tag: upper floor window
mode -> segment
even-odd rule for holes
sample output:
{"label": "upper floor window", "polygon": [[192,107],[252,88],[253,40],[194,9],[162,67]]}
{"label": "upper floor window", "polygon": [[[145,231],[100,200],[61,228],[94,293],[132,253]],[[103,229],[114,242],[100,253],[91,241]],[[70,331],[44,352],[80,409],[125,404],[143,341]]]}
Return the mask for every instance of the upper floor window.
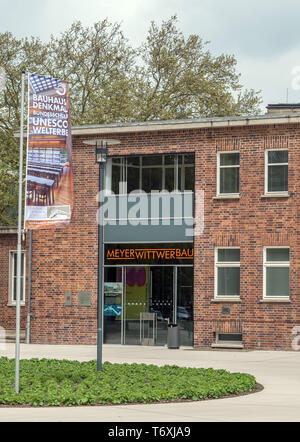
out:
{"label": "upper floor window", "polygon": [[116,194],[127,194],[137,190],[141,190],[147,193],[151,193],[151,191],[159,191],[166,190],[170,192],[175,190],[184,191],[194,191],[194,154],[181,154],[179,155],[151,155],[138,157],[134,156],[122,157],[118,158],[114,157],[108,159],[106,167],[106,189],[111,190]]}
{"label": "upper floor window", "polygon": [[[17,252],[13,251],[10,254],[10,265],[9,270],[10,268],[9,283],[9,304],[14,305],[16,304],[17,290]],[[21,259],[21,296],[20,300],[23,305],[25,302],[25,252],[22,252]]]}
{"label": "upper floor window", "polygon": [[266,162],[265,183],[266,193],[288,193],[288,150],[281,149],[279,150],[266,150],[266,154],[265,161]]}
{"label": "upper floor window", "polygon": [[217,172],[217,195],[239,195],[240,167],[240,156],[239,152],[218,152],[217,163],[218,161]]}

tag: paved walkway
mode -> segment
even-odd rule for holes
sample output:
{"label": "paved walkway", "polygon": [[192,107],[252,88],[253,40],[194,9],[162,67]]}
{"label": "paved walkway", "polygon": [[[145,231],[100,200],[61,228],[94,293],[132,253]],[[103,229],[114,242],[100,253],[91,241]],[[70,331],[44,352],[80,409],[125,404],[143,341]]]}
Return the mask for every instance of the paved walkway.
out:
{"label": "paved walkway", "polygon": [[[133,347],[111,346],[105,345],[103,351],[103,359],[112,362],[127,362],[152,363],[157,365],[172,364],[181,366],[222,368],[234,372],[247,372],[256,376],[257,381],[265,386],[263,391],[255,394],[234,398],[185,403],[118,406],[85,407],[69,408],[0,408],[0,421],[88,421],[119,422],[148,422],[231,421],[300,421],[300,352],[280,352],[198,351],[190,349],[170,350],[160,347]],[[21,358],[42,357],[85,361],[96,358],[96,346],[62,346],[28,345],[23,344],[21,348]],[[14,344],[8,344],[5,350],[0,351],[0,356],[14,357]]]}

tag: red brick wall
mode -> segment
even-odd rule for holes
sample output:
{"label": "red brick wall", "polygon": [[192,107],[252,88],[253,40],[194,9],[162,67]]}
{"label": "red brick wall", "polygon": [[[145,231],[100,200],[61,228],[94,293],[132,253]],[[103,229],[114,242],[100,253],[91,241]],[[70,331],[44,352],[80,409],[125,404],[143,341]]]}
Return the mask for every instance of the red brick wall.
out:
{"label": "red brick wall", "polygon": [[[232,322],[241,321],[245,348],[276,349],[291,349],[293,327],[300,324],[299,218],[300,146],[300,126],[294,125],[264,126],[221,129],[190,130],[163,132],[120,134],[121,145],[110,147],[110,155],[165,153],[172,152],[195,152],[196,170],[195,189],[205,191],[205,229],[203,234],[195,238],[194,293],[194,311],[195,323],[194,338],[196,347],[208,347],[213,343],[217,324],[225,327]],[[88,137],[73,137],[74,149],[73,153],[75,178],[75,206],[73,221],[68,228],[33,232],[33,262],[31,339],[35,343],[49,343],[96,344],[97,252],[96,196],[98,189],[98,167],[95,163],[94,148],[82,144],[82,140]],[[290,303],[262,303],[263,247],[268,245],[277,246],[288,245],[291,251],[290,272]],[[214,250],[215,246],[239,246],[241,250],[241,303],[214,303]],[[289,198],[260,198],[264,193],[264,149],[289,147]],[[216,155],[218,150],[240,150],[240,200],[216,200]],[[79,291],[90,291],[92,296],[91,307],[78,307],[78,295]],[[71,307],[65,306],[65,291],[72,291],[73,303]],[[230,315],[224,315],[221,308],[228,305],[231,309]],[[116,133],[104,136],[116,138]]]}
{"label": "red brick wall", "polygon": [[[16,311],[15,307],[9,306],[9,261],[10,251],[17,251],[17,235],[13,234],[0,234],[0,326],[7,330],[11,330],[15,329],[15,325]],[[21,306],[21,329],[25,329],[27,311],[26,306]],[[24,250],[25,244],[23,248]]]}

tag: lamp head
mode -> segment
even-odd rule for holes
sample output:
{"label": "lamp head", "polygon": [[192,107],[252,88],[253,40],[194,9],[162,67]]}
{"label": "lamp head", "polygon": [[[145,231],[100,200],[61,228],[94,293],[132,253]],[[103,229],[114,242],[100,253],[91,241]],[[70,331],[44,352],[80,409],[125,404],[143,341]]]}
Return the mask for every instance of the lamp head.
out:
{"label": "lamp head", "polygon": [[120,144],[120,140],[114,139],[103,139],[97,138],[99,139],[88,139],[83,141],[83,143],[87,145],[91,145],[95,146],[96,163],[101,164],[105,164],[107,159],[108,149],[106,148],[110,145],[113,145]]}

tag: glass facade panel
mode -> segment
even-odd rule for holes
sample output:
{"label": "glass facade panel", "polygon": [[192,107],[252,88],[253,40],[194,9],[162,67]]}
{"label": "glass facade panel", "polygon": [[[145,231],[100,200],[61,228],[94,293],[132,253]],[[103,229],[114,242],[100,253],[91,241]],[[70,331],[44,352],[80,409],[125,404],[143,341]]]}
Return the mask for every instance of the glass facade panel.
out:
{"label": "glass facade panel", "polygon": [[143,168],[142,173],[142,190],[147,193],[152,193],[150,192],[155,190],[158,191],[164,190],[162,188],[162,168],[158,167],[154,168]]}
{"label": "glass facade panel", "polygon": [[193,342],[193,266],[184,267],[168,266],[125,266],[123,267],[105,267],[104,300],[104,342],[114,344],[137,345],[154,345],[163,346],[167,344],[168,336],[168,323],[177,322],[180,328],[181,340],[181,345],[191,346]]}
{"label": "glass facade panel", "polygon": [[111,190],[116,194],[119,194],[119,184],[121,180],[121,166],[113,163],[112,166],[111,186]]}
{"label": "glass facade panel", "polygon": [[175,165],[175,158],[177,158],[173,155],[165,155],[164,158],[164,164],[167,165]]}
{"label": "glass facade panel", "polygon": [[194,191],[194,168],[192,167],[186,167],[184,168],[185,172],[185,183],[184,190],[187,191]]}
{"label": "glass facade panel", "polygon": [[128,166],[127,169],[127,194],[131,193],[133,191],[140,190],[140,169],[137,167]]}
{"label": "glass facade panel", "polygon": [[140,157],[127,157],[127,165],[130,166],[140,167]]}
{"label": "glass facade panel", "polygon": [[[124,181],[126,185],[121,188],[121,193],[129,193],[133,191],[140,190],[147,193],[151,193],[151,191],[159,191],[166,190],[170,192],[178,189],[181,191],[194,191],[194,155],[189,154],[187,155],[169,155],[134,157],[109,158],[109,163],[106,169],[106,182],[107,190],[111,190],[116,194],[120,193],[119,183]],[[176,159],[178,159],[178,169],[176,166]],[[176,175],[178,170],[178,178]]]}
{"label": "glass facade panel", "polygon": [[155,166],[162,165],[162,162],[163,156],[145,156],[143,157],[142,158],[142,163],[143,167],[146,166]]}
{"label": "glass facade panel", "polygon": [[180,335],[181,345],[188,346],[192,346],[193,344],[193,277],[193,267],[177,267],[177,322],[180,328]]}
{"label": "glass facade panel", "polygon": [[185,165],[193,165],[194,167],[195,159],[195,158],[193,154],[185,154],[184,157],[184,161]]}
{"label": "glass facade panel", "polygon": [[104,343],[111,344],[121,344],[122,332],[123,288],[123,277],[122,279],[123,272],[122,267],[110,267],[104,269],[104,338],[103,336]]}
{"label": "glass facade panel", "polygon": [[174,168],[165,168],[165,190],[172,192],[174,189],[175,172]]}

